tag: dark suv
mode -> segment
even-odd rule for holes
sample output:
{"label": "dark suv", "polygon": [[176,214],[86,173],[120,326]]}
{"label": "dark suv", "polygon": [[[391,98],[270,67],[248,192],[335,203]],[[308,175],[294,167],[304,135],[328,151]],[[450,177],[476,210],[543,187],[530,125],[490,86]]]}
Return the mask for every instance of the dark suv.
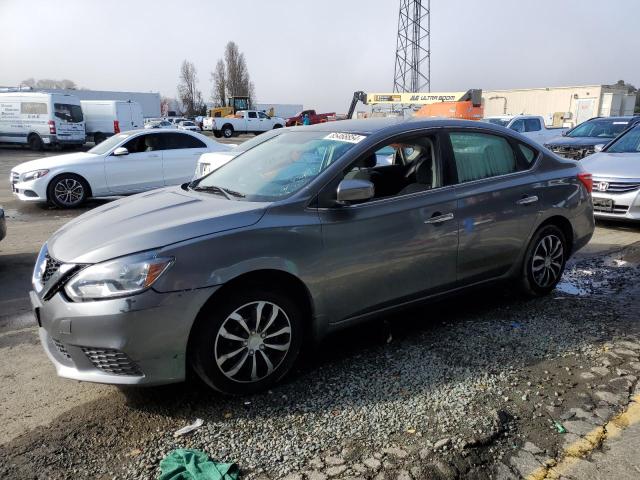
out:
{"label": "dark suv", "polygon": [[600,146],[599,150],[619,135],[628,128],[640,122],[640,116],[621,116],[617,117],[596,117],[588,120],[567,131],[561,136],[556,137],[548,141],[545,146],[555,153],[564,157],[576,160],[580,160],[586,156],[590,155],[596,151],[596,146]]}

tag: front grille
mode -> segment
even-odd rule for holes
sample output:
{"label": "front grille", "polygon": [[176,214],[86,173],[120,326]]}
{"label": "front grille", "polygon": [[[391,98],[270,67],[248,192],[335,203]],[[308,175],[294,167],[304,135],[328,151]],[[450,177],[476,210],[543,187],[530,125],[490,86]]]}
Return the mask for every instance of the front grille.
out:
{"label": "front grille", "polygon": [[627,213],[629,209],[629,206],[625,205],[614,204],[613,209],[613,211],[605,207],[594,205],[592,209],[596,212],[600,212],[614,214],[623,215]]}
{"label": "front grille", "polygon": [[592,147],[551,147],[551,150],[555,153],[563,157],[572,159],[579,160],[585,157],[594,153],[596,148]]}
{"label": "front grille", "polygon": [[19,174],[15,172],[11,172],[10,181],[13,184],[15,184],[19,182]]}
{"label": "front grille", "polygon": [[115,349],[98,349],[87,347],[82,347],[82,351],[96,368],[106,373],[118,375],[137,376],[142,376],[142,373],[136,364],[124,353]]}
{"label": "front grille", "polygon": [[[594,186],[594,190],[601,191],[614,194],[619,193],[626,193],[634,191],[640,189],[640,182],[635,181],[633,182],[609,182],[601,180],[594,178],[593,181]],[[606,189],[600,189],[598,184],[606,184]]]}
{"label": "front grille", "polygon": [[53,258],[47,253],[45,256],[45,268],[42,274],[41,280],[42,284],[45,284],[58,270],[63,263],[58,261]]}
{"label": "front grille", "polygon": [[53,342],[60,353],[62,355],[68,359],[72,359],[71,358],[69,354],[65,345],[54,339]]}

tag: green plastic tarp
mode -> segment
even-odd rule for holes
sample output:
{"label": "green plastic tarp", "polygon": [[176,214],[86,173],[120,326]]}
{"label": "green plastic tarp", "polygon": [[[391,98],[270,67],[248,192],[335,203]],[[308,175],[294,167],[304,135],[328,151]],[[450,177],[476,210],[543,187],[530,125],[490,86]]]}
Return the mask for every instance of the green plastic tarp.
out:
{"label": "green plastic tarp", "polygon": [[239,469],[237,465],[232,463],[228,464],[215,462],[209,458],[207,454],[201,451],[189,449],[175,449],[160,462],[161,475],[158,480],[238,480],[239,476]]}

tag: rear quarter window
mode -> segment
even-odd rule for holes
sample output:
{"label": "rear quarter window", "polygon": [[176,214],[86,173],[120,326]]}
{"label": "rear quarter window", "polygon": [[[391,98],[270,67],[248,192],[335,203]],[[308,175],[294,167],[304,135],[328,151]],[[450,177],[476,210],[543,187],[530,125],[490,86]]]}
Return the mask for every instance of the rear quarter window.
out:
{"label": "rear quarter window", "polygon": [[40,102],[22,102],[21,105],[21,114],[47,114],[48,112],[47,104]]}

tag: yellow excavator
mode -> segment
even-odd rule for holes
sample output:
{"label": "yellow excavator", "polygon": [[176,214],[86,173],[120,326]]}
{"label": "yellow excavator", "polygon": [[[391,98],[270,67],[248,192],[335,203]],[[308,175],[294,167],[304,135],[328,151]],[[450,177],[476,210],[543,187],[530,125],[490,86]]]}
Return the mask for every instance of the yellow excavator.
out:
{"label": "yellow excavator", "polygon": [[227,98],[227,105],[222,107],[217,107],[211,108],[208,112],[208,116],[217,118],[231,116],[235,115],[238,111],[243,110],[249,110],[249,96],[232,96]]}

